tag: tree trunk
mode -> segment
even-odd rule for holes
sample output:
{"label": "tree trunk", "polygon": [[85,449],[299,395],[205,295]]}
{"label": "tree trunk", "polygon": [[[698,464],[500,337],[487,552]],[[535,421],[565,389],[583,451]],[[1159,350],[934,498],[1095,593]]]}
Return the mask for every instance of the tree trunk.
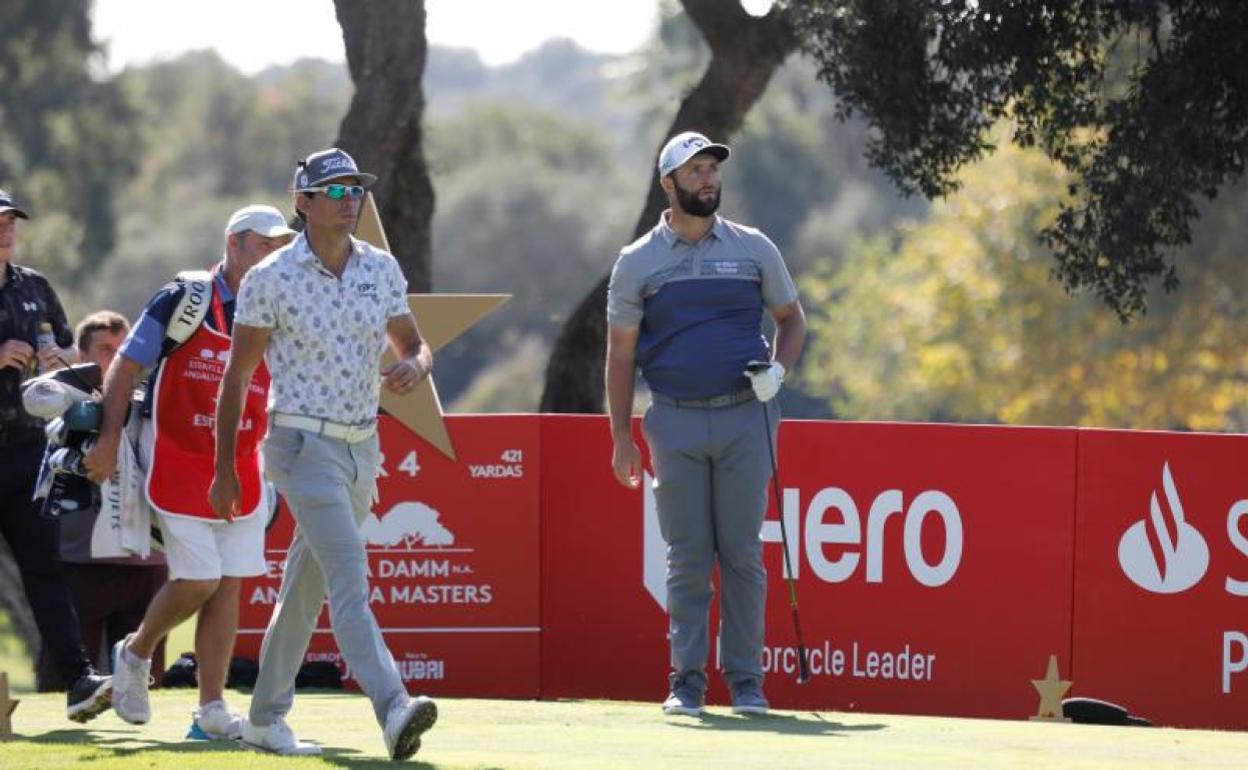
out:
{"label": "tree trunk", "polygon": [[[719,0],[681,0],[685,12],[697,26],[711,49],[711,60],[700,82],[684,99],[664,139],[685,130],[698,130],[714,141],[725,141],[740,128],[746,115],[765,90],[773,74],[796,47],[798,40],[786,17],[777,8],[763,18],[749,17],[738,3]],[[551,354],[540,408],[541,412],[600,413],[604,408],[604,361],[606,345],[606,304],[608,277],[604,277],[581,302],[563,328]],[[633,232],[636,237],[652,228],[667,205],[655,169],[646,202]]]}
{"label": "tree trunk", "polygon": [[352,154],[362,170],[378,175],[373,191],[389,243],[408,280],[410,292],[428,292],[432,289],[431,260],[431,222],[434,205],[434,194],[423,152],[422,120],[424,105],[422,81],[427,55],[425,0],[335,0],[336,15],[342,28],[348,65],[356,89],[349,109],[341,123],[336,145]]}

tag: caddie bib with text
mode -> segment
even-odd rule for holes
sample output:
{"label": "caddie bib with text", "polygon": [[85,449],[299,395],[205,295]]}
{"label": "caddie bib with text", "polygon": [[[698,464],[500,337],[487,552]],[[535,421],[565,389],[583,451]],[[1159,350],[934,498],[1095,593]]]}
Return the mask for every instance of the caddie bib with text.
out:
{"label": "caddie bib with text", "polygon": [[[215,416],[218,392],[231,347],[230,336],[205,324],[166,358],[157,376],[152,407],[153,442],[145,492],[153,508],[165,514],[217,520],[207,494],[214,476]],[[236,519],[253,515],[263,502],[259,446],[267,428],[266,403],[271,378],[263,361],[249,382],[237,436],[236,467],[241,489],[241,513]],[[226,329],[223,305],[218,292],[213,293],[212,310],[219,329]]]}

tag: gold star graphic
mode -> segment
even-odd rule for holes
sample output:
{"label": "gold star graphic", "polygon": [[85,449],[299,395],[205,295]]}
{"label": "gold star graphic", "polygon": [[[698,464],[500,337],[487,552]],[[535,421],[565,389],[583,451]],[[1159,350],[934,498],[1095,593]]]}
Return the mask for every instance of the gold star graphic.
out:
{"label": "gold star graphic", "polygon": [[1062,698],[1071,686],[1073,682],[1060,679],[1057,657],[1055,654],[1050,656],[1045,679],[1030,681],[1040,696],[1040,701],[1037,714],[1031,717],[1031,721],[1046,721],[1067,722],[1071,721],[1061,716],[1061,702]]}
{"label": "gold star graphic", "polygon": [[[408,302],[424,339],[435,354],[509,299],[509,294],[413,294],[408,296]],[[382,387],[380,407],[414,433],[427,441],[452,460],[457,458],[444,421],[442,407],[432,375],[406,395],[399,395]],[[356,231],[357,237],[389,252],[389,245],[373,199],[370,192],[365,197]],[[381,360],[383,368],[390,366],[397,358],[388,349]]]}

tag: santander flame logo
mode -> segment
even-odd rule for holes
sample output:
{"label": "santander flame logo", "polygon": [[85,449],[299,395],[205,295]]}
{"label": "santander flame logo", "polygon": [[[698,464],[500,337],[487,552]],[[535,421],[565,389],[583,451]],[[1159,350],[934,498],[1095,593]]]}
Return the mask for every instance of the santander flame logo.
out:
{"label": "santander flame logo", "polygon": [[1152,492],[1149,518],[1135,522],[1123,535],[1118,546],[1118,560],[1125,574],[1132,582],[1150,592],[1166,594],[1179,593],[1192,587],[1203,577],[1208,567],[1210,554],[1207,544],[1200,532],[1186,522],[1182,504],[1168,462],[1163,465],[1162,480],[1166,504],[1164,513],[1156,492]]}

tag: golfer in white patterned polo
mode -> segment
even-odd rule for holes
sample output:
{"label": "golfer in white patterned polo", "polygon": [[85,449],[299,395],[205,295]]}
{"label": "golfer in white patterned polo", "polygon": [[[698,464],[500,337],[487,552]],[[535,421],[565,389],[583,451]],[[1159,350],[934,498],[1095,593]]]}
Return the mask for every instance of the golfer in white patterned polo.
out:
{"label": "golfer in white patterned polo", "polygon": [[[241,286],[237,302],[232,353],[224,375],[217,411],[216,475],[210,494],[217,513],[228,518],[238,508],[239,484],[234,471],[235,440],[246,383],[263,358],[272,376],[269,405],[270,428],[263,447],[266,473],[286,499],[298,526],[288,554],[279,597],[262,644],[259,674],[242,740],[252,746],[284,754],[320,753],[319,745],[299,742],[284,720],[293,703],[294,683],[327,593],[334,636],[351,672],[372,703],[390,758],[407,759],[419,749],[422,734],[436,722],[437,706],[425,696],[410,699],[369,605],[366,554],[358,529],[375,496],[380,456],[375,424],[381,384],[400,394],[411,391],[432,369],[432,354],[420,335],[406,300],[406,280],[393,256],[352,237],[365,189],[376,177],[359,171],[353,159],[339,148],[310,155],[294,173],[294,207],[307,226],[299,237],[252,269]],[[387,342],[400,361],[380,372],[380,359]]]}

